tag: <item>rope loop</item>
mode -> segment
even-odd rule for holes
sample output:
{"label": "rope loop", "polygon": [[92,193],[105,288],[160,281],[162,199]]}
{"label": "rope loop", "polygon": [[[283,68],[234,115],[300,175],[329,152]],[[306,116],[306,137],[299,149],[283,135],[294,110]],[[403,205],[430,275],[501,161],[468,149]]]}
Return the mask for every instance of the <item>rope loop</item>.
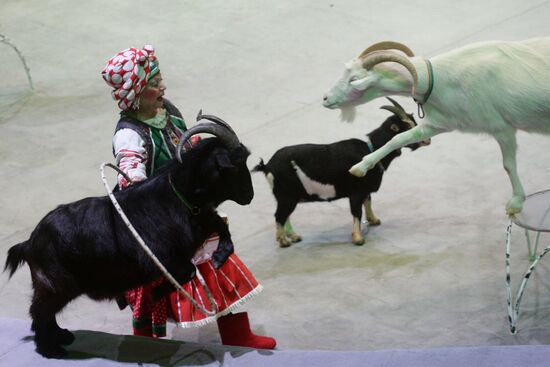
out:
{"label": "rope loop", "polygon": [[425,113],[423,108],[423,104],[417,102],[418,108],[418,116],[421,120],[422,119],[425,117]]}
{"label": "rope loop", "polygon": [[111,201],[123,221],[131,232],[134,237],[142,248],[153,261],[170,283],[192,303],[196,307],[203,313],[208,316],[215,316],[217,313],[217,306],[209,289],[205,283],[197,268],[196,275],[206,293],[212,309],[208,310],[200,304],[186,291],[182,287],[173,277],[145,243],[141,236],[137,232],[120,206],[108,184],[106,179],[104,170],[105,166],[113,168],[114,170],[128,178],[119,168],[112,164],[103,162],[100,167],[101,178]]}

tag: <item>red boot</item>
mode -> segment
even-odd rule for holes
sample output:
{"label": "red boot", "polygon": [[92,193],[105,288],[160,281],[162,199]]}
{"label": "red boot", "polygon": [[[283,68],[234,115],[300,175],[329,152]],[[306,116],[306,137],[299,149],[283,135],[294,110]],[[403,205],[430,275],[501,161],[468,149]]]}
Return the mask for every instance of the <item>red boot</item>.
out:
{"label": "red boot", "polygon": [[221,336],[222,344],[226,345],[248,347],[259,349],[274,349],[276,345],[276,339],[269,337],[256,335],[251,331],[248,317],[246,312],[242,312],[235,314],[229,313],[228,315],[221,317],[217,320],[218,328]]}

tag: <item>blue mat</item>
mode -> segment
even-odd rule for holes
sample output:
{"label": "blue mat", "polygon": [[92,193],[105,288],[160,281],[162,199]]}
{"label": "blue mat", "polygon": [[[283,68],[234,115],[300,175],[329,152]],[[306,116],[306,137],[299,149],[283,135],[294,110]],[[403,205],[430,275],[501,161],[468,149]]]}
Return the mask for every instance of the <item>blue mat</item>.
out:
{"label": "blue mat", "polygon": [[71,346],[67,347],[68,355],[65,360],[47,360],[36,353],[29,321],[6,318],[0,318],[0,366],[134,366],[259,366],[266,367],[273,366],[296,367],[314,366],[387,367],[462,367],[466,366],[487,367],[550,367],[550,345],[469,347],[403,350],[351,351],[281,350],[270,351],[212,345],[203,345],[170,340],[157,340],[141,337],[108,334],[94,331],[78,330],[74,332],[76,340]]}

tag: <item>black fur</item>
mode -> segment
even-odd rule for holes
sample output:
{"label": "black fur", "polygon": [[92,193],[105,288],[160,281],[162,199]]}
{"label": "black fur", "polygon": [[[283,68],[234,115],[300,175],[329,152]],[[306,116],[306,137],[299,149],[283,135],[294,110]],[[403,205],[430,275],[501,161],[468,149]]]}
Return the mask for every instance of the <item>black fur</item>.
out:
{"label": "black fur", "polygon": [[[29,265],[34,291],[30,312],[38,352],[47,357],[60,358],[65,352],[62,346],[75,340],[71,333],[57,326],[56,315],[70,301],[84,293],[94,300],[113,299],[124,291],[162,277],[157,267],[141,248],[119,216],[108,197],[87,198],[58,207],[46,215],[39,223],[28,240],[10,248],[4,270],[9,270],[10,278],[18,267],[25,262]],[[214,266],[220,267],[234,250],[227,224],[216,214],[215,208],[227,199],[242,205],[249,204],[253,197],[253,189],[249,171],[246,165],[249,152],[242,144],[230,152],[216,138],[205,139],[182,156],[183,163],[173,160],[154,177],[115,193],[116,198],[138,233],[171,274],[182,284],[193,278],[195,269],[191,261],[196,251],[212,233],[217,232],[221,238],[213,257]],[[177,198],[169,183],[169,175],[177,190],[192,204],[201,209],[196,216]],[[158,297],[171,289],[169,285],[154,293]]]}
{"label": "black fur", "polygon": [[[369,170],[364,177],[359,178],[352,175],[347,171],[364,156],[372,152],[365,140],[355,139],[350,139],[328,144],[303,144],[284,147],[278,150],[266,164],[262,161],[252,170],[274,175],[273,193],[277,201],[277,208],[275,214],[276,223],[283,227],[299,202],[326,201],[315,195],[309,195],[301,183],[291,162],[295,162],[304,172],[308,177],[322,184],[332,184],[335,188],[336,196],[327,201],[343,198],[349,198],[350,204],[350,210],[354,218],[361,220],[362,214],[362,205],[366,199],[370,199],[370,194],[377,191],[381,184],[384,171],[377,166]],[[401,120],[397,115],[392,115],[383,122],[380,127],[367,134],[370,139],[375,150],[381,147],[397,134],[411,128],[410,124]],[[392,152],[380,162],[386,170],[394,158],[398,157],[402,153],[399,149]],[[416,143],[408,146],[412,151],[416,149],[422,144]],[[290,244],[285,240],[285,244],[281,243],[282,248]],[[413,115],[408,115],[410,119],[414,122]],[[296,242],[300,240],[299,235],[296,240],[290,242]]]}

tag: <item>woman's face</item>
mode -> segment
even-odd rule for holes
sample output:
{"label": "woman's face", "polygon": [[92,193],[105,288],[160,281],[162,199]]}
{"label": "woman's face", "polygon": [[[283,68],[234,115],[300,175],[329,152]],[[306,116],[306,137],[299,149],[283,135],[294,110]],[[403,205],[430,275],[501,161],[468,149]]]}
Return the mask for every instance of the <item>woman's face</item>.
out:
{"label": "woman's face", "polygon": [[163,97],[165,93],[166,86],[163,80],[160,72],[148,81],[144,90],[140,96],[139,107],[140,111],[154,111],[163,107]]}

